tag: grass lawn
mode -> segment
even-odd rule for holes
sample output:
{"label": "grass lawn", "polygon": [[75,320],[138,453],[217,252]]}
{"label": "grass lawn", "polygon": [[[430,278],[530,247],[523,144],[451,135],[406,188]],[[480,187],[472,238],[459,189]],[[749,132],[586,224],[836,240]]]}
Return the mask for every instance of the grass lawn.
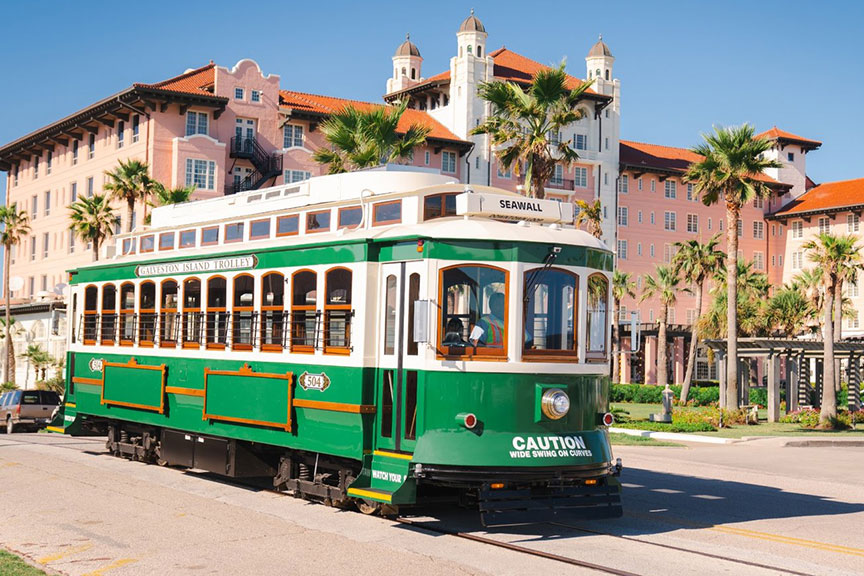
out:
{"label": "grass lawn", "polygon": [[0,549],[0,573],[4,576],[45,576],[45,572],[33,567],[26,563],[20,558],[4,550]]}
{"label": "grass lawn", "polygon": [[[864,438],[864,427],[860,423],[855,430],[829,431],[806,429],[797,424],[767,423],[767,410],[759,410],[760,425],[746,425],[740,424],[733,427],[720,429],[714,432],[697,432],[702,435],[732,438],[739,438],[749,436],[791,436],[818,435],[827,438]],[[662,406],[658,404],[619,403],[612,403],[612,408],[620,408],[629,412],[631,420],[648,420],[649,414],[662,412]],[[695,407],[690,410],[698,410],[701,408]]]}
{"label": "grass lawn", "polygon": [[655,446],[678,447],[683,447],[683,445],[678,443],[666,441],[661,441],[646,437],[631,436],[623,433],[611,433],[609,434],[611,445],[638,446]]}

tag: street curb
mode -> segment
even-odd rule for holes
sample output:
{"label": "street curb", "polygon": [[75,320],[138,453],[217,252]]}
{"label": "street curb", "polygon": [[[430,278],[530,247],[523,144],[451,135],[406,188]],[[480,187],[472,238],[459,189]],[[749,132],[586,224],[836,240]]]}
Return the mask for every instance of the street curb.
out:
{"label": "street curb", "polygon": [[713,437],[691,434],[663,432],[658,432],[634,429],[610,427],[609,432],[625,434],[631,436],[645,437],[657,440],[662,440],[716,444],[734,444],[740,440],[733,438],[725,438]]}
{"label": "street curb", "polygon": [[854,439],[850,439],[846,440],[842,439],[797,439],[793,440],[789,440],[783,443],[783,447],[864,447],[864,440]]}

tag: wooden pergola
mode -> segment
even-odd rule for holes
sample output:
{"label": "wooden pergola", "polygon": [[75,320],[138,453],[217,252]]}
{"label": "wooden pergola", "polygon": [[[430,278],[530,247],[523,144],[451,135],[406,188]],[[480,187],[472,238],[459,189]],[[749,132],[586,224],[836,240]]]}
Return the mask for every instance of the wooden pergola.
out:
{"label": "wooden pergola", "polygon": [[[780,416],[780,361],[785,362],[787,376],[785,384],[787,402],[786,411],[790,412],[804,406],[821,406],[823,379],[823,359],[824,345],[823,341],[774,338],[738,338],[738,359],[762,358],[767,362],[768,422],[778,421]],[[864,357],[864,341],[840,341],[834,343],[835,361],[847,360],[848,406],[850,412],[861,407],[860,393],[862,361]],[[704,340],[705,345],[717,355],[719,362],[720,394],[721,406],[725,398],[727,340]],[[746,386],[739,386],[739,403],[747,404]],[[814,364],[815,388],[811,386],[811,364]],[[742,371],[739,367],[738,373],[740,383]]]}

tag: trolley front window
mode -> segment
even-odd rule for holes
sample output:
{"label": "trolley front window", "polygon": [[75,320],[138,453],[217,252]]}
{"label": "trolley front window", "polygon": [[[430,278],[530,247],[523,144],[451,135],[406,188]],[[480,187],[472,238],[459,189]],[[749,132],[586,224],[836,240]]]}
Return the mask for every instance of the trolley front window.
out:
{"label": "trolley front window", "polygon": [[440,351],[449,356],[471,355],[501,357],[506,356],[507,330],[508,272],[491,266],[465,265],[443,269],[441,273],[442,301],[441,324],[439,328],[440,340]]}
{"label": "trolley front window", "polygon": [[578,284],[578,277],[571,273],[557,269],[538,269],[526,271],[524,278],[526,294],[523,313],[524,323],[524,341],[523,354],[526,359],[533,357],[565,356],[575,360],[577,354],[576,341],[576,292]]}
{"label": "trolley front window", "polygon": [[607,332],[609,319],[607,314],[608,302],[608,282],[604,275],[596,274],[589,277],[587,293],[588,300],[587,313],[587,360],[605,360],[607,353]]}

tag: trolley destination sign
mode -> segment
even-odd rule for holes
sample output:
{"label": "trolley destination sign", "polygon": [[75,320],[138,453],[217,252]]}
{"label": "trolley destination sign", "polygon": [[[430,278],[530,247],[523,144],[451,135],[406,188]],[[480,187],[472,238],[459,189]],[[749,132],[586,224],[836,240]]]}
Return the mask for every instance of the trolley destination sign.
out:
{"label": "trolley destination sign", "polygon": [[502,220],[551,223],[560,222],[572,222],[573,218],[572,205],[552,200],[542,200],[517,196],[472,192],[467,192],[457,196],[456,203],[457,215],[468,215],[483,216]]}
{"label": "trolley destination sign", "polygon": [[183,274],[217,272],[253,268],[257,266],[257,257],[253,255],[237,256],[196,260],[140,265],[135,268],[136,277],[144,277]]}

